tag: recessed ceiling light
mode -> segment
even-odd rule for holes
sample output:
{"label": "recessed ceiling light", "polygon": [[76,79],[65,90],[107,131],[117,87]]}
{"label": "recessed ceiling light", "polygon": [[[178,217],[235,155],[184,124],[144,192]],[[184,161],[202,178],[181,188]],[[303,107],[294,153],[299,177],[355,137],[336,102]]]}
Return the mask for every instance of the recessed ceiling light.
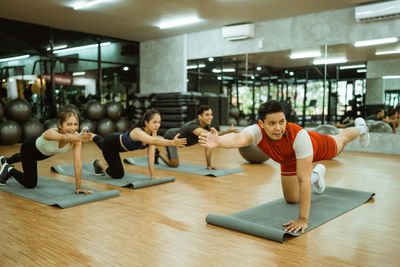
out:
{"label": "recessed ceiling light", "polygon": [[76,10],[86,8],[90,6],[91,6],[104,2],[109,1],[111,0],[94,0],[92,1],[84,2],[80,2],[80,3],[73,6],[73,9]]}
{"label": "recessed ceiling light", "polygon": [[302,51],[292,51],[292,52],[289,57],[292,59],[308,58],[315,57],[320,57],[321,55],[321,51],[319,50],[304,50]]}
{"label": "recessed ceiling light", "polygon": [[340,70],[349,69],[353,69],[364,68],[367,66],[364,64],[360,64],[356,65],[350,65],[340,66],[339,68]]}
{"label": "recessed ceiling light", "polygon": [[360,47],[376,45],[392,43],[394,43],[398,41],[398,38],[396,37],[389,37],[391,38],[374,39],[372,40],[356,41],[354,44],[355,47]]}
{"label": "recessed ceiling light", "polygon": [[186,25],[200,22],[200,18],[196,17],[191,17],[176,19],[167,21],[160,23],[158,27],[161,29],[165,29],[169,28],[178,27]]}
{"label": "recessed ceiling light", "polygon": [[15,60],[22,59],[30,57],[30,55],[28,54],[26,55],[24,55],[12,57],[0,59],[0,62],[12,61]]}
{"label": "recessed ceiling light", "polygon": [[331,58],[323,58],[315,59],[313,62],[314,65],[329,64],[333,64],[346,63],[347,61],[348,60],[344,57],[333,57]]}

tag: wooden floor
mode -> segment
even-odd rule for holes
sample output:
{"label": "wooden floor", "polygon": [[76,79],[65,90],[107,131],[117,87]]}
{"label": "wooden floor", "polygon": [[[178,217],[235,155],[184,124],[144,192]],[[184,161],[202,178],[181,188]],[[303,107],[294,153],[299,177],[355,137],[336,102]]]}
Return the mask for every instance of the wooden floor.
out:
{"label": "wooden floor", "polygon": [[[220,167],[232,168],[243,167],[242,173],[216,178],[158,170],[158,176],[176,176],[176,182],[134,190],[83,180],[83,185],[100,190],[119,189],[119,197],[65,209],[47,206],[0,190],[0,266],[217,266],[400,266],[400,156],[354,152],[345,152],[335,159],[323,162],[327,167],[326,181],[329,186],[376,192],[375,199],[299,237],[289,239],[283,244],[206,224],[205,218],[208,213],[231,214],[282,197],[279,166],[270,160],[262,165],[246,164],[236,150],[217,149],[213,155],[213,162]],[[39,163],[39,171],[41,175],[72,183],[74,178],[50,172],[50,165],[71,163],[72,155],[71,151],[64,155],[58,155]],[[204,164],[204,153],[200,145],[180,150],[181,161],[191,163]],[[86,161],[98,158],[100,154],[94,144],[84,144],[84,157]],[[9,146],[0,146],[0,154],[8,156],[19,150],[19,145]],[[126,171],[147,174],[147,168],[125,165]],[[145,156],[145,151],[122,153],[122,157]]]}

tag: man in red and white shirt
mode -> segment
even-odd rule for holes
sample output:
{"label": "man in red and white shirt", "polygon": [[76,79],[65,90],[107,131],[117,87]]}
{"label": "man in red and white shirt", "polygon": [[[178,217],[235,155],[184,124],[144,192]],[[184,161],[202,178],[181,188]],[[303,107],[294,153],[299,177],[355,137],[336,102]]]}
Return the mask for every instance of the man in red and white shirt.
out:
{"label": "man in red and white shirt", "polygon": [[355,127],[346,128],[337,135],[334,136],[324,135],[314,132],[308,132],[298,125],[286,121],[283,108],[279,102],[272,100],[261,105],[258,112],[258,123],[245,128],[240,134],[233,133],[222,136],[218,136],[215,129],[211,129],[210,133],[201,134],[199,141],[202,145],[211,149],[216,147],[233,148],[237,148],[247,146],[254,143],[266,154],[272,159],[281,164],[281,178],[284,197],[287,203],[295,203],[299,202],[299,215],[297,220],[290,221],[283,224],[286,231],[294,233],[307,229],[310,209],[311,195],[311,184],[313,184],[315,193],[322,193],[325,189],[325,183],[324,179],[325,171],[325,166],[319,164],[312,170],[312,163],[323,160],[331,159],[339,154],[347,144],[358,137],[362,147],[368,146],[370,141],[368,130],[365,121],[361,118],[355,119]]}

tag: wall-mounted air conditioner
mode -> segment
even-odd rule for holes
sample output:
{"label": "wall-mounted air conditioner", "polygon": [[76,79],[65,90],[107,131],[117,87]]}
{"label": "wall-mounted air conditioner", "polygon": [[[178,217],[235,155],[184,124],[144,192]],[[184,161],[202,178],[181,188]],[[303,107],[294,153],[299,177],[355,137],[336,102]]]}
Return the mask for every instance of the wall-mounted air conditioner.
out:
{"label": "wall-mounted air conditioner", "polygon": [[252,38],[254,37],[254,24],[239,24],[241,25],[226,26],[222,28],[222,35],[224,39],[232,41],[236,40],[240,40]]}
{"label": "wall-mounted air conditioner", "polygon": [[356,20],[362,22],[369,21],[373,21],[387,19],[395,18],[400,16],[400,0],[396,0],[394,1],[390,1],[372,4],[359,6],[355,8],[355,16]]}

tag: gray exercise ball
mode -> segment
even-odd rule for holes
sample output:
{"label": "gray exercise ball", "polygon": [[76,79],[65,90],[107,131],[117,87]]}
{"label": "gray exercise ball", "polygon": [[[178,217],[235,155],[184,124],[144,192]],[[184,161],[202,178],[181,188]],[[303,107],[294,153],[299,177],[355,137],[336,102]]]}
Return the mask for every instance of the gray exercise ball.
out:
{"label": "gray exercise ball", "polygon": [[99,120],[103,118],[106,112],[106,110],[104,106],[99,102],[95,100],[90,100],[85,106],[85,113],[88,118],[92,120]]}
{"label": "gray exercise ball", "polygon": [[20,123],[24,123],[24,122],[28,121],[31,116],[31,106],[27,100],[17,98],[7,102],[5,105],[5,112],[8,119],[13,120]]}
{"label": "gray exercise ball", "polygon": [[393,131],[390,125],[389,124],[382,121],[376,121],[376,122],[369,125],[368,124],[369,130],[369,132],[384,133],[393,133]]}
{"label": "gray exercise ball", "polygon": [[20,125],[20,124],[15,121],[11,120],[3,121],[0,125],[0,143],[4,145],[11,145],[16,143],[21,140],[22,133],[22,129]]}
{"label": "gray exercise ball", "polygon": [[43,125],[41,124],[39,120],[32,118],[30,119],[22,125],[22,139],[25,140],[30,137],[35,136],[39,136],[43,133],[44,129]]}
{"label": "gray exercise ball", "polygon": [[253,143],[252,143],[248,146],[247,146],[239,148],[239,152],[244,159],[253,164],[260,164],[268,160],[269,159],[268,155],[267,155],[258,148],[258,146]]}
{"label": "gray exercise ball", "polygon": [[115,121],[116,120],[118,120],[122,112],[122,107],[120,103],[118,102],[110,102],[106,104],[106,113],[107,117]]}
{"label": "gray exercise ball", "polygon": [[98,134],[104,137],[105,136],[111,133],[116,131],[115,123],[110,119],[106,118],[102,119],[98,122],[96,127],[97,131],[97,135]]}
{"label": "gray exercise ball", "polygon": [[229,115],[235,118],[238,118],[240,114],[240,111],[238,107],[234,106],[233,106],[230,108]]}
{"label": "gray exercise ball", "polygon": [[324,135],[336,135],[340,132],[339,131],[335,126],[329,124],[325,124],[318,126],[314,131]]}
{"label": "gray exercise ball", "polygon": [[115,123],[116,129],[116,131],[121,132],[125,132],[129,129],[130,125],[129,121],[124,117],[120,117]]}
{"label": "gray exercise ball", "polygon": [[83,130],[83,129],[87,127],[88,128],[88,132],[95,133],[96,129],[96,124],[92,121],[88,119],[82,119],[84,120],[80,121],[79,130],[79,132]]}
{"label": "gray exercise ball", "polygon": [[56,119],[50,119],[46,120],[43,124],[44,130],[47,130],[51,128],[58,128],[58,120]]}

